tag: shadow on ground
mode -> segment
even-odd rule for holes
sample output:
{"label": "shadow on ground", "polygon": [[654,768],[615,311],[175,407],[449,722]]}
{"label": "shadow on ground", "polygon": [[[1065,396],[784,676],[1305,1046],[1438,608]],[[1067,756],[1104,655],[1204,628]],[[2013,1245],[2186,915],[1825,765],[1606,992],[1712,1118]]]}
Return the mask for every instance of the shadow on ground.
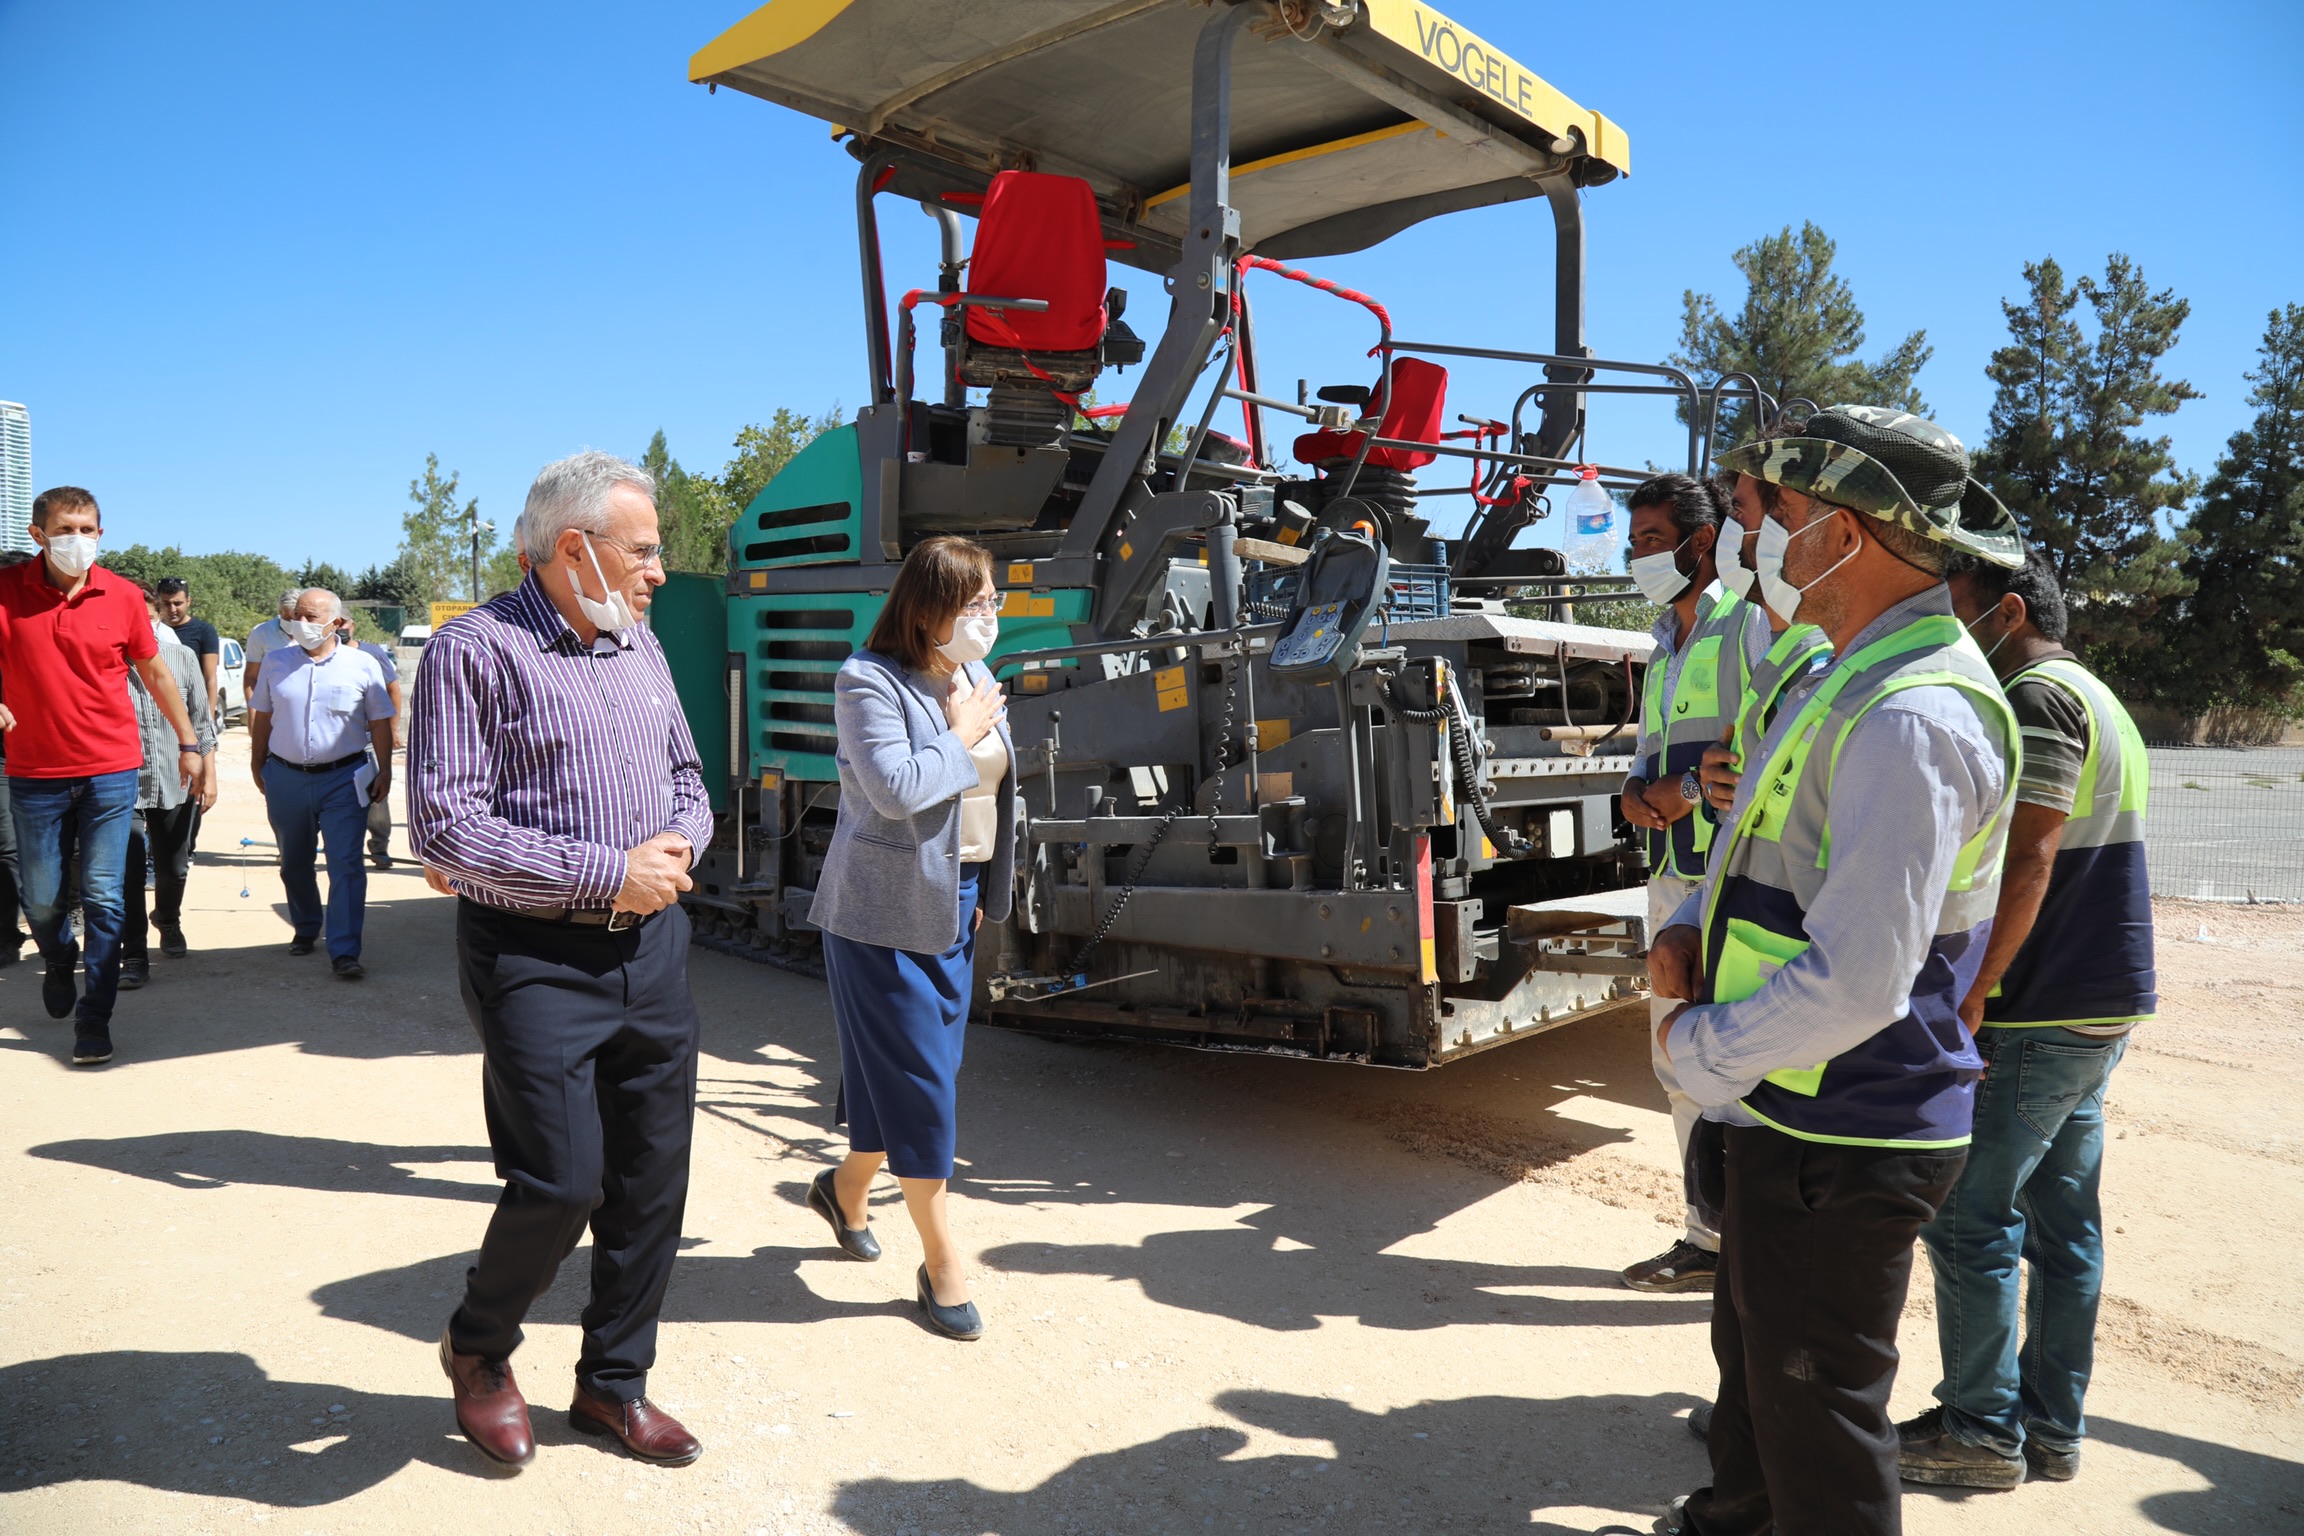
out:
{"label": "shadow on ground", "polygon": [[341,1501],[386,1480],[415,1461],[478,1478],[493,1474],[455,1431],[443,1393],[420,1397],[372,1393],[333,1384],[274,1380],[245,1353],[178,1353],[124,1350],[27,1361],[0,1369],[0,1493],[69,1482],[104,1479],[182,1493],[231,1496],[280,1507],[307,1508]]}
{"label": "shadow on ground", "polygon": [[[151,984],[119,995],[111,1027],[116,1057],[106,1072],[132,1071],[137,1065],[290,1043],[311,1054],[366,1060],[400,1056],[477,1054],[478,1041],[465,1016],[453,968],[455,902],[431,896],[414,864],[403,863],[388,871],[370,870],[362,956],[369,975],[352,983],[334,977],[324,952],[291,957],[284,921],[273,941],[214,948],[202,922],[212,915],[188,908],[184,922],[193,953],[174,960],[161,954],[155,934],[150,950]],[[42,960],[28,948],[22,963],[0,971],[0,1024],[17,1030],[23,1039],[0,1037],[0,1049],[45,1055],[69,1071],[73,1021],[49,1019],[41,1003]],[[195,877],[199,901],[218,902],[221,882],[240,878],[235,869],[201,870]]]}
{"label": "shadow on ground", "polygon": [[[1685,1394],[1617,1395],[1551,1399],[1487,1396],[1443,1400],[1373,1414],[1334,1399],[1239,1390],[1216,1398],[1217,1409],[1272,1434],[1325,1445],[1241,1457],[1250,1437],[1230,1424],[1182,1431],[1115,1452],[1083,1457],[1036,1487],[1011,1493],[956,1479],[913,1483],[886,1477],[846,1482],[835,1495],[834,1514],[862,1536],[893,1536],[932,1529],[1024,1536],[1110,1529],[1145,1533],[1292,1529],[1513,1531],[1589,1536],[1594,1527],[1547,1522],[1546,1509],[1610,1509],[1655,1512],[1704,1478],[1703,1449],[1687,1436],[1682,1417],[1698,1400]],[[1637,1522],[1602,1525],[1605,1533],[1646,1532],[1651,1522],[1645,1514]]]}
{"label": "shadow on ground", "polygon": [[330,1193],[411,1195],[495,1203],[501,1186],[425,1176],[404,1165],[492,1163],[492,1154],[486,1146],[395,1146],[221,1128],[112,1139],[84,1139],[50,1143],[28,1149],[31,1156],[148,1179],[183,1189],[217,1189],[247,1184],[311,1189]]}

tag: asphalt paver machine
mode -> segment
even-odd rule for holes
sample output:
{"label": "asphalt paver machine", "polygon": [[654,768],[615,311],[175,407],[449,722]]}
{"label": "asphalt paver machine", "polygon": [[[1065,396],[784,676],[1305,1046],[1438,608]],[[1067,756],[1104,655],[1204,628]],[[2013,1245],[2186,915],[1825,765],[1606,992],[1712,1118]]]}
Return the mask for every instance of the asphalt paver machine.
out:
{"label": "asphalt paver machine", "polygon": [[[1643,870],[1613,804],[1633,748],[1648,635],[1574,623],[1560,550],[1514,544],[1579,472],[1587,405],[1603,394],[1676,396],[1699,424],[1750,380],[1700,385],[1672,367],[1600,360],[1584,344],[1583,194],[1630,169],[1625,134],[1440,12],[1401,0],[773,0],[695,54],[690,77],[825,120],[858,163],[856,217],[869,405],[807,446],[737,518],[726,580],[677,582],[658,618],[713,777],[720,823],[691,900],[702,941],[784,965],[813,965],[809,903],[838,811],[832,679],[869,630],[909,545],[933,533],[963,533],[994,551],[1004,617],[992,664],[1006,686],[1027,814],[1014,919],[979,936],[978,1016],[1017,1028],[1425,1068],[1622,1003],[1641,987]],[[1295,265],[1368,247],[1424,220],[1540,197],[1556,230],[1549,352],[1403,340],[1385,306]],[[1282,391],[1255,343],[1251,289],[1287,281],[1323,288],[1371,344],[1364,376]],[[1527,384],[1498,416],[1447,415],[1448,361],[1465,357],[1524,367]],[[938,221],[942,261],[910,283],[884,272],[881,214],[908,203]],[[1436,537],[1417,470],[1471,505],[1458,537]],[[1301,421],[1292,444],[1265,441],[1267,418]],[[1688,467],[1702,463],[1707,429],[1690,426]]]}

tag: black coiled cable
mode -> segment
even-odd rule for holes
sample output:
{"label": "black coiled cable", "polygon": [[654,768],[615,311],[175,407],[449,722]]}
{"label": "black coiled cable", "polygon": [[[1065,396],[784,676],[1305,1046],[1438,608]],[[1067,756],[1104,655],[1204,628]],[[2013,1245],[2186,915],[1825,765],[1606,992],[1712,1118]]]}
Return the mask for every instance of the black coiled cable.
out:
{"label": "black coiled cable", "polygon": [[1420,709],[1403,704],[1396,691],[1396,679],[1387,678],[1385,688],[1386,703],[1399,718],[1416,723],[1435,724],[1449,720],[1455,727],[1449,733],[1453,758],[1461,790],[1483,832],[1494,846],[1513,858],[1526,857],[1532,848],[1522,834],[1513,829],[1500,827],[1492,818],[1478,777],[1478,766],[1472,751],[1470,728],[1458,711],[1453,696],[1444,693],[1440,707]]}

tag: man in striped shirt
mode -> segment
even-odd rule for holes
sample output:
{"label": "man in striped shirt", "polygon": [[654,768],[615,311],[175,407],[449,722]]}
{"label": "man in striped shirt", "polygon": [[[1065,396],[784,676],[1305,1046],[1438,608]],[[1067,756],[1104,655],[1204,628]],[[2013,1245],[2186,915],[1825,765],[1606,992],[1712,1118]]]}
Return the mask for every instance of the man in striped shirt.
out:
{"label": "man in striped shirt", "polygon": [[589,1225],[595,1249],[571,1426],[616,1439],[641,1460],[684,1466],[701,1454],[698,1441],[643,1394],[687,1195],[699,1023],[685,976],[690,927],[676,900],[713,828],[698,757],[659,644],[639,620],[664,577],[652,482],[645,472],[606,453],[586,452],[545,467],[530,490],[520,527],[530,569],[519,587],[446,624],[428,643],[416,677],[410,744],[410,842],[429,874],[459,896],[457,935],[462,991],[483,1043],[486,1120],[503,1193],[440,1348],[462,1430],[489,1457],[518,1465],[534,1454],[527,1409],[508,1364],[523,1318]]}

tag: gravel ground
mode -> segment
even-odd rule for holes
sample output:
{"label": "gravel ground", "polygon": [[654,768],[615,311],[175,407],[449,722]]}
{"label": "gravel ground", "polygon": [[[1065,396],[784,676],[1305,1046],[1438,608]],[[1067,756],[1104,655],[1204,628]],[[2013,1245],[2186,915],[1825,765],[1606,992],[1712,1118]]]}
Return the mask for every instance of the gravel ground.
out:
{"label": "gravel ground", "polygon": [[[0,1531],[294,1531],[1035,1533],[1357,1531],[1641,1532],[1705,1467],[1681,1420],[1712,1391],[1705,1297],[1638,1297],[1614,1273],[1670,1239],[1670,1131],[1634,1014],[1563,1029],[1427,1075],[1163,1050],[1056,1045],[982,1029],[970,1041],[955,1223],[975,1257],[987,1339],[964,1346],[928,1334],[910,1301],[916,1244],[889,1187],[876,1210],[886,1261],[842,1262],[799,1198],[840,1144],[827,1125],[835,1058],[820,985],[699,950],[692,968],[707,1026],[694,1187],[651,1392],[707,1442],[695,1467],[660,1471],[605,1452],[564,1425],[585,1255],[539,1307],[517,1362],[543,1446],[529,1469],[499,1473],[457,1437],[432,1351],[493,1199],[473,1039],[453,987],[450,908],[406,869],[373,877],[367,983],[346,985],[286,951],[278,888],[239,766],[196,873],[188,928],[198,951],[122,1002],[113,1068],[70,1070],[68,1029],[41,1014],[35,965],[0,973],[0,1460]],[[1904,1514],[1913,1533],[2304,1531],[2304,1315],[2288,1289],[2289,1236],[2303,1226],[2304,912],[2175,904],[2162,907],[2165,1018],[2140,1036],[2117,1081],[2106,1199],[2114,1230],[2091,1441],[2079,1481],[1973,1496],[1912,1490]],[[1898,1414],[1926,1405],[1937,1354],[1924,1285],[1907,1315]]]}

